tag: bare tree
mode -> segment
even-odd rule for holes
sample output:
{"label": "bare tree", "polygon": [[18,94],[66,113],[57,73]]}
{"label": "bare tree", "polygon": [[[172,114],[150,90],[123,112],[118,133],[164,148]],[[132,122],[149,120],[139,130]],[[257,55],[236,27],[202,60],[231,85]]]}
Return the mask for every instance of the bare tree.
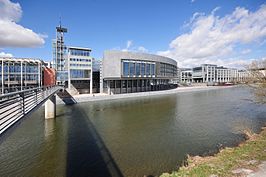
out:
{"label": "bare tree", "polygon": [[256,100],[260,102],[261,103],[266,103],[266,59],[258,61],[253,61],[247,68],[248,72],[249,71],[250,76],[249,83],[248,81],[249,85],[250,86],[254,89],[256,98]]}

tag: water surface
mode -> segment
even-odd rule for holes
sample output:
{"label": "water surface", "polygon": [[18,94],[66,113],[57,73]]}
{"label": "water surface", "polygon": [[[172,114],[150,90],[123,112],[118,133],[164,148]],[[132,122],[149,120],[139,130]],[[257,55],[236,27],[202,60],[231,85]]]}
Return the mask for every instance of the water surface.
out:
{"label": "water surface", "polygon": [[158,175],[164,172],[175,170],[185,158],[186,154],[199,155],[205,155],[216,152],[221,146],[234,146],[245,139],[240,131],[249,128],[257,133],[266,121],[266,106],[257,104],[249,100],[252,96],[247,88],[239,87],[224,89],[173,94],[169,95],[106,101],[102,101],[91,103],[85,103],[68,106],[61,105],[57,107],[57,118],[53,120],[44,120],[44,109],[42,108],[32,114],[0,140],[0,176],[107,176],[131,176]]}

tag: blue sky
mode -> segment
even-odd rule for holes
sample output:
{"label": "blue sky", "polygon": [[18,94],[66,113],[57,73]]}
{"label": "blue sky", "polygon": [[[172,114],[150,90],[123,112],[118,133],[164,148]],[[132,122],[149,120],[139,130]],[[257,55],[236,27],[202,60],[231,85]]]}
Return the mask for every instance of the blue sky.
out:
{"label": "blue sky", "polygon": [[[4,25],[0,25],[0,34],[4,31],[4,36],[13,35],[10,39],[0,39],[0,52],[2,55],[9,54],[16,57],[31,57],[40,58],[46,61],[52,60],[52,53],[51,42],[55,35],[55,28],[59,23],[59,17],[62,16],[62,25],[68,28],[68,32],[65,36],[66,45],[88,47],[93,48],[92,56],[98,59],[102,58],[104,50],[111,49],[146,52],[167,56],[176,59],[181,67],[197,65],[204,62],[238,67],[248,62],[252,59],[261,59],[266,57],[266,23],[259,16],[266,18],[266,8],[262,6],[266,2],[262,0],[229,0],[225,1],[207,0],[185,0],[181,1],[173,0],[136,0],[132,1],[120,0],[77,0],[73,1],[67,0],[47,0],[43,1],[37,0],[0,0],[0,24],[3,20],[3,24],[11,23],[6,30]],[[23,36],[25,28],[32,30],[27,36]],[[242,34],[249,34],[254,33],[259,35],[246,36]],[[15,34],[8,34],[13,32],[12,28],[17,28]],[[248,38],[242,40],[242,36]],[[25,45],[21,44],[24,40]],[[208,29],[204,28],[209,25]],[[17,33],[21,32],[21,36]],[[241,20],[244,21],[241,25]]]}

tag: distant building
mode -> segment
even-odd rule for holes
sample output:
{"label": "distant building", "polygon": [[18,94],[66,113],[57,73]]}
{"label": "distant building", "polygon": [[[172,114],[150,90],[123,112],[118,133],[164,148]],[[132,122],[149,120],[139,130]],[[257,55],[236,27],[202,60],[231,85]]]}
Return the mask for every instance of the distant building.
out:
{"label": "distant building", "polygon": [[215,80],[215,70],[217,66],[218,65],[207,64],[203,64],[199,67],[192,68],[192,76],[193,82],[214,82]]}
{"label": "distant building", "polygon": [[169,58],[156,55],[149,54],[128,52],[116,51],[105,51],[102,63],[102,68],[100,68],[100,72],[102,73],[101,78],[102,87],[100,90],[105,93],[112,94],[140,92],[160,90],[168,89],[177,87],[175,83],[178,77],[177,72],[177,62],[174,60]]}
{"label": "distant building", "polygon": [[90,55],[91,50],[90,48],[78,47],[68,47],[68,51],[67,58],[66,67],[68,75],[68,81],[67,86],[68,84],[68,89],[76,91],[78,93],[92,93],[92,59],[93,59]]}
{"label": "distant building", "polygon": [[245,70],[239,70],[231,68],[226,68],[226,67],[209,64],[203,64],[199,67],[196,67],[192,68],[192,82],[197,83],[217,83],[236,82],[243,82],[247,80],[249,76],[248,72]]}
{"label": "distant building", "polygon": [[180,68],[180,83],[192,83],[192,73],[193,73],[191,68]]}
{"label": "distant building", "polygon": [[40,87],[42,84],[42,61],[38,59],[26,58],[16,58],[0,57],[0,86],[1,88],[0,93],[2,94],[21,90],[32,87]]}

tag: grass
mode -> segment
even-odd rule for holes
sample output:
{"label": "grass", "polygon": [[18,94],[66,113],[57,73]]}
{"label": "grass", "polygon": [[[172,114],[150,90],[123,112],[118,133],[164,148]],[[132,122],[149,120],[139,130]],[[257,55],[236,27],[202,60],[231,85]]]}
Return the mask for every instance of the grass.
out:
{"label": "grass", "polygon": [[223,149],[218,153],[213,156],[202,157],[196,156],[193,157],[189,156],[188,159],[188,165],[182,167],[177,171],[170,173],[164,173],[159,177],[207,177],[211,175],[224,176],[224,177],[229,176],[238,176],[231,171],[238,168],[244,168],[249,169],[256,170],[258,165],[263,161],[266,161],[266,130],[264,127],[259,134],[248,135],[249,139],[238,146],[233,148],[227,148]]}

